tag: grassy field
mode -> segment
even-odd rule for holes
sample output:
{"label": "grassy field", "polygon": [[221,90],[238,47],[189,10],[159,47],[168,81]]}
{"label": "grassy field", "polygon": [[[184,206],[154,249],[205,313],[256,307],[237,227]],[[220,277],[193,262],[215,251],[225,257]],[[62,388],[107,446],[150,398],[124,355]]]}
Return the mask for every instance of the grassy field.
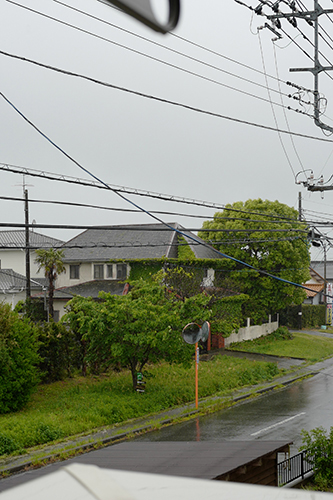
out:
{"label": "grassy field", "polygon": [[324,358],[333,356],[333,337],[331,338],[317,336],[300,333],[293,333],[293,340],[281,340],[272,338],[272,336],[262,337],[252,341],[246,341],[239,343],[235,343],[228,349],[246,352],[251,352],[281,356],[300,358],[314,362]]}
{"label": "grassy field", "polygon": [[[101,376],[77,377],[60,382],[40,386],[25,409],[19,412],[0,416],[0,455],[11,453],[23,453],[24,449],[64,438],[81,433],[86,433],[94,429],[122,422],[134,418],[157,412],[174,406],[193,401],[195,397],[194,382],[194,366],[187,369],[178,365],[161,364],[149,367],[146,377],[146,392],[143,394],[132,392],[130,373],[126,371],[118,373],[113,372]],[[276,364],[252,361],[224,356],[217,356],[208,362],[200,362],[199,371],[199,397],[203,397],[218,394],[222,395],[239,388],[271,379],[279,373]]]}

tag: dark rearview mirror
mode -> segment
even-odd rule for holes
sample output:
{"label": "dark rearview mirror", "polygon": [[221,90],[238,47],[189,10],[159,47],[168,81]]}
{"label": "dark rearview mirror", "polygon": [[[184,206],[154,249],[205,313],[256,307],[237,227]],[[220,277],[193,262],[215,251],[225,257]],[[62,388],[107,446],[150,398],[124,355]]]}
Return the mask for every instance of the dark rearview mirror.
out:
{"label": "dark rearview mirror", "polygon": [[100,0],[104,3],[109,5],[112,4],[140,21],[154,30],[165,34],[175,28],[178,23],[180,12],[180,0]]}

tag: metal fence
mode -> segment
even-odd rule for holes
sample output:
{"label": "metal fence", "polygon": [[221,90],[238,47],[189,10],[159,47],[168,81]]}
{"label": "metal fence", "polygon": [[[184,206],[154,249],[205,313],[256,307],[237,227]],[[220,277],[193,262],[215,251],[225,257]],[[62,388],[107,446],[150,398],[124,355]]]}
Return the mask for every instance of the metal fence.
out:
{"label": "metal fence", "polygon": [[291,482],[299,478],[304,479],[307,473],[312,472],[313,468],[312,464],[306,459],[306,451],[303,451],[277,464],[278,470],[278,485],[282,486]]}

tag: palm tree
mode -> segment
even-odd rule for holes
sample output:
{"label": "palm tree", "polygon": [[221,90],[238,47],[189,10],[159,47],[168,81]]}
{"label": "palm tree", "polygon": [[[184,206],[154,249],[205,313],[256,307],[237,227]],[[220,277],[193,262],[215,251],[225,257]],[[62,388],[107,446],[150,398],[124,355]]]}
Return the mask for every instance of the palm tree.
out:
{"label": "palm tree", "polygon": [[36,257],[35,261],[38,265],[38,273],[43,267],[45,274],[45,276],[48,280],[49,314],[49,317],[54,318],[53,299],[55,286],[55,282],[57,278],[57,276],[65,271],[65,267],[63,261],[63,256],[64,250],[57,250],[50,248],[52,249],[40,249],[36,250],[37,257]]}

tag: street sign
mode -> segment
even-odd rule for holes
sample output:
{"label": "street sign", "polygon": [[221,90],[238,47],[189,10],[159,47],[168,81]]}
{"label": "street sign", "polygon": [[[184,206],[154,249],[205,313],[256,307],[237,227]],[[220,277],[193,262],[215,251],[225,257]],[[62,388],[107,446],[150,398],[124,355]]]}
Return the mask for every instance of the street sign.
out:
{"label": "street sign", "polygon": [[159,7],[166,8],[168,14],[167,19],[164,23],[159,21],[154,11],[154,4],[153,0],[99,0],[108,5],[112,4],[151,28],[156,31],[164,34],[175,28],[178,24],[180,12],[180,0],[158,0]]}

